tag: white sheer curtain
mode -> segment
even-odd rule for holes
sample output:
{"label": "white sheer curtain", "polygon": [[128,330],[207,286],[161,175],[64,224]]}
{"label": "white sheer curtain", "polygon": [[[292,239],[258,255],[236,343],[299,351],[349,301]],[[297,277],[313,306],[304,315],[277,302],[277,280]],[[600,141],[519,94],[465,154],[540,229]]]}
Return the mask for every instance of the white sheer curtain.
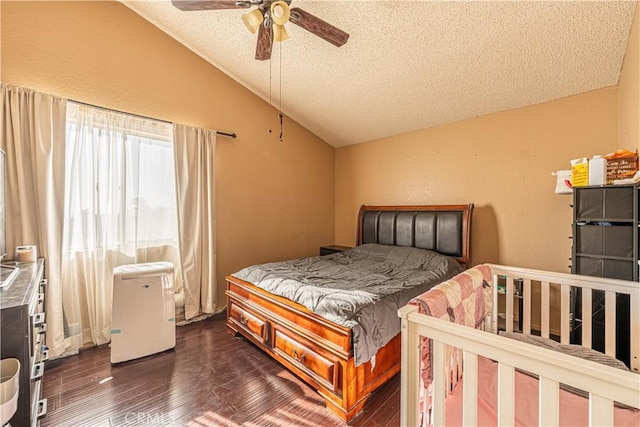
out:
{"label": "white sheer curtain", "polygon": [[174,124],[174,142],[176,181],[176,188],[178,200],[179,235],[184,284],[185,314],[186,320],[195,320],[205,315],[221,311],[224,307],[224,302],[218,303],[218,291],[216,281],[216,247],[215,230],[216,226],[215,209],[215,165],[216,131]]}
{"label": "white sheer curtain", "polygon": [[62,269],[63,297],[65,314],[72,346],[76,348],[88,342],[103,344],[110,340],[113,268],[120,265],[145,262],[168,261],[174,263],[178,285],[181,276],[177,237],[177,217],[171,124],[95,108],[70,102],[68,107],[64,226]]}
{"label": "white sheer curtain", "polygon": [[66,100],[24,88],[1,84],[2,100],[0,107],[0,125],[1,147],[7,154],[6,222],[7,226],[7,248],[9,257],[13,259],[12,252],[16,245],[35,244],[40,255],[46,258],[46,275],[48,279],[46,313],[47,327],[47,341],[52,357],[61,354],[66,348],[63,321],[61,280],[60,279],[63,213],[63,190],[65,162],[65,126]]}

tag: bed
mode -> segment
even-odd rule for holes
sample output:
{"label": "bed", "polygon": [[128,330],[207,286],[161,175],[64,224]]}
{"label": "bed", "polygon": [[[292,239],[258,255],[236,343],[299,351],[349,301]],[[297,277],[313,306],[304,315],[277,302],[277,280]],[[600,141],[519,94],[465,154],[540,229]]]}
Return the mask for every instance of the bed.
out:
{"label": "bed", "polygon": [[[470,269],[420,295],[399,311],[402,327],[401,425],[609,425],[640,425],[640,284],[633,282],[485,264]],[[591,312],[592,291],[605,291],[605,354],[591,350],[591,319],[586,315],[582,321],[582,345],[570,344],[572,288],[580,288],[584,296],[580,302],[584,313]],[[616,360],[616,294],[628,295],[630,302],[630,354],[624,356],[630,367]],[[549,304],[560,296],[559,318]],[[522,290],[517,295],[515,283],[522,283]],[[497,334],[499,322],[504,330]],[[498,300],[504,308],[498,311]],[[532,315],[540,307],[540,315]]]}
{"label": "bed", "polygon": [[[397,318],[397,308],[392,310],[397,331],[382,347],[364,351],[362,333],[349,322],[331,320],[313,311],[301,303],[263,289],[250,279],[256,274],[253,270],[244,269],[227,277],[227,328],[232,335],[240,334],[313,387],[324,398],[327,408],[347,423],[361,411],[369,395],[400,370],[400,323]],[[366,258],[369,250],[385,248],[394,253],[416,248],[448,257],[458,270],[468,267],[472,204],[437,206],[361,206],[357,220],[357,246],[352,250],[326,256],[309,258],[303,262],[321,263],[332,262],[345,264],[348,256]],[[332,281],[331,273],[317,273],[328,281]],[[386,302],[374,301],[375,306],[387,306]],[[344,305],[349,306],[349,302],[344,299]],[[451,271],[448,276],[454,275],[456,271]],[[390,335],[390,328],[384,333]],[[352,281],[358,282],[361,276]]]}

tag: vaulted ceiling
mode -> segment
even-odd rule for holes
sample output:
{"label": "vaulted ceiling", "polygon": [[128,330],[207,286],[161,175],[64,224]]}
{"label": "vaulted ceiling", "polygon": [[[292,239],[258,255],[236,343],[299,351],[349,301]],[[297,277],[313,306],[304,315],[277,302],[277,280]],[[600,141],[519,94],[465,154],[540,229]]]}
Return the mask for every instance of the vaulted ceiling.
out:
{"label": "vaulted ceiling", "polygon": [[350,37],[344,46],[336,47],[291,22],[285,24],[290,40],[274,44],[271,62],[254,60],[257,36],[249,32],[242,22],[241,16],[251,9],[180,11],[168,0],[141,1],[119,0],[124,4],[264,99],[333,146],[338,147],[367,141],[551,100],[617,84],[636,7],[636,1],[609,0],[605,1],[355,1],[292,0],[291,6],[300,8],[348,33]]}

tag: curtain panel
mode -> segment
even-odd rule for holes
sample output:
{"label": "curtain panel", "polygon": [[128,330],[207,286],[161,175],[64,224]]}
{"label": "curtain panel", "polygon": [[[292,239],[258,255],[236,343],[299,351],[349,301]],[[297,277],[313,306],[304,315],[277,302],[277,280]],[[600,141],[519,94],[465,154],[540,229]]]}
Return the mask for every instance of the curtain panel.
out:
{"label": "curtain panel", "polygon": [[198,319],[203,315],[216,313],[224,309],[224,303],[220,304],[217,297],[216,270],[216,246],[215,231],[216,227],[215,178],[216,131],[174,124],[173,128],[176,178],[176,191],[178,211],[178,235],[184,287],[185,317],[186,321]]}
{"label": "curtain panel", "polygon": [[6,183],[7,251],[11,259],[14,246],[30,244],[36,245],[40,256],[46,256],[47,298],[46,310],[47,326],[47,343],[52,357],[63,353],[70,345],[64,334],[61,281],[61,266],[64,201],[65,142],[66,100],[24,88],[1,84],[2,100],[0,107],[0,122],[1,147],[7,154]]}

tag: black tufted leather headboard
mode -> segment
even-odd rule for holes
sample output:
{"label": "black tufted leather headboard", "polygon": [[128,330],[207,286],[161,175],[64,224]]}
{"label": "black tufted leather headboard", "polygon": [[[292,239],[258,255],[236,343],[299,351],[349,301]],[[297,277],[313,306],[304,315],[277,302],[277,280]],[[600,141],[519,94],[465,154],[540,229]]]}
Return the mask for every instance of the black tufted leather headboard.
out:
{"label": "black tufted leather headboard", "polygon": [[454,257],[463,267],[468,267],[469,259],[471,216],[473,209],[473,204],[467,205],[417,206],[361,206],[358,218],[358,245],[368,243],[414,247],[431,250]]}

